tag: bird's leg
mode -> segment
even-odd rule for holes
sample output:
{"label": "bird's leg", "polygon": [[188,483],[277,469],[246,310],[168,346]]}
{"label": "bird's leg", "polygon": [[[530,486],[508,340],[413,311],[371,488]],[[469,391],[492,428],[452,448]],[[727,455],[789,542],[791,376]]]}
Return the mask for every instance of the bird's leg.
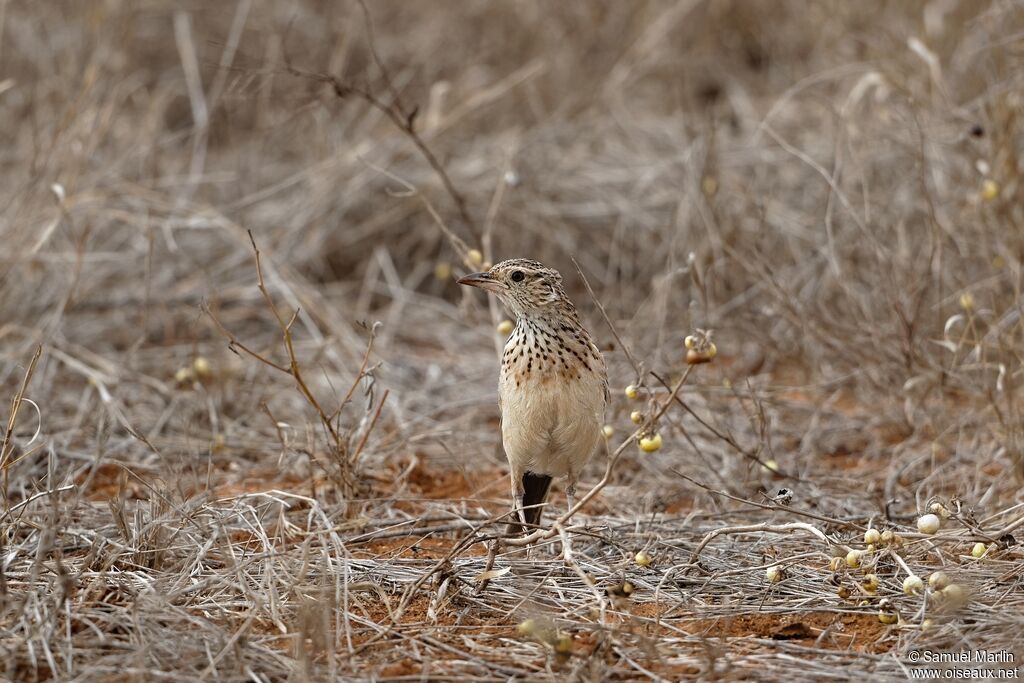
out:
{"label": "bird's leg", "polygon": [[524,502],[525,490],[521,473],[517,473],[514,468],[511,474],[511,490],[514,503],[514,511],[525,531],[526,521],[524,507]]}
{"label": "bird's leg", "polygon": [[[514,511],[520,522],[518,533],[528,534],[529,530],[526,525],[526,519],[524,507],[525,488],[522,473],[513,468],[511,475],[511,486],[514,503]],[[527,546],[525,549],[525,555],[528,559],[531,554],[531,547]],[[509,525],[510,533],[516,533],[511,530],[515,527],[514,523]]]}
{"label": "bird's leg", "polygon": [[576,481],[576,476],[570,473],[567,485],[565,489],[565,493],[567,500],[568,511],[571,511],[575,505]]}

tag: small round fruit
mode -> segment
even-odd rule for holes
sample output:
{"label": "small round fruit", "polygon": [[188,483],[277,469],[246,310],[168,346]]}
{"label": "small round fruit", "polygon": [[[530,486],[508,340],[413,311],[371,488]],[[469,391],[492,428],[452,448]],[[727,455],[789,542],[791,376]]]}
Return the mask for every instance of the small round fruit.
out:
{"label": "small round fruit", "polygon": [[614,434],[614,428],[610,425],[603,425],[602,432],[605,438],[611,438]]}
{"label": "small round fruit", "polygon": [[852,550],[847,553],[845,560],[848,568],[856,568],[860,567],[863,555],[863,552],[859,550]]}
{"label": "small round fruit", "polygon": [[984,556],[987,550],[987,546],[981,542],[977,542],[973,547],[971,552],[972,556],[976,558],[980,558]]}
{"label": "small round fruit", "polygon": [[946,519],[950,517],[950,513],[940,502],[936,502],[931,504],[929,508],[930,512],[940,516],[942,519]]}
{"label": "small round fruit", "polygon": [[556,653],[564,655],[571,653],[572,650],[573,640],[571,635],[567,633],[559,633],[555,646]]}
{"label": "small round fruit", "polygon": [[521,635],[529,635],[533,633],[536,628],[536,622],[532,619],[526,619],[518,624],[516,628],[517,632]]}
{"label": "small round fruit", "polygon": [[998,183],[991,179],[985,179],[983,182],[981,195],[984,200],[990,201],[998,197],[1000,189]]}
{"label": "small round fruit", "polygon": [[862,585],[865,591],[872,593],[876,593],[881,582],[876,574],[872,573],[865,575]]}
{"label": "small round fruit", "polygon": [[944,571],[936,571],[929,576],[928,581],[929,587],[937,591],[942,590],[951,583],[948,576]]}
{"label": "small round fruit", "polygon": [[920,576],[914,575],[908,575],[903,582],[903,592],[908,595],[920,594],[924,589],[924,583]]}
{"label": "small round fruit", "polygon": [[772,565],[767,568],[765,574],[766,580],[770,583],[777,583],[783,579],[783,569],[777,565]]}
{"label": "small round fruit", "polygon": [[661,435],[658,433],[642,437],[639,442],[639,446],[644,452],[651,453],[660,449],[663,443]]}
{"label": "small round fruit", "polygon": [[934,534],[941,528],[941,520],[936,514],[925,514],[918,518],[917,525],[919,532],[930,535]]}
{"label": "small round fruit", "polygon": [[508,336],[512,332],[514,328],[514,324],[510,320],[506,319],[500,322],[497,327],[497,331],[500,335],[504,336]]}
{"label": "small round fruit", "polygon": [[189,367],[184,367],[177,370],[174,376],[175,382],[180,385],[185,385],[191,383],[194,378],[193,370]]}
{"label": "small round fruit", "polygon": [[705,176],[702,180],[701,184],[702,190],[707,196],[712,197],[718,192],[718,180],[713,176]]}
{"label": "small round fruit", "polygon": [[630,415],[630,420],[635,424],[640,424],[643,420],[643,414],[639,411],[633,411]]}
{"label": "small round fruit", "polygon": [[642,551],[637,552],[634,558],[636,564],[642,567],[648,567],[651,565],[652,561],[650,557],[646,552],[641,550]]}
{"label": "small round fruit", "polygon": [[832,571],[838,571],[844,563],[844,557],[831,557],[830,560],[829,566]]}
{"label": "small round fruit", "polygon": [[779,472],[779,468],[777,463],[774,459],[770,459],[765,461],[762,465],[762,470],[766,472],[777,473]]}
{"label": "small round fruit", "polygon": [[632,399],[636,399],[639,394],[638,386],[631,384],[625,388],[624,392],[627,398]]}
{"label": "small round fruit", "polygon": [[959,584],[951,583],[939,591],[942,598],[954,604],[959,605],[966,603],[967,599],[966,593],[962,587]]}
{"label": "small round fruit", "polygon": [[879,609],[878,616],[880,622],[884,624],[894,624],[898,622],[898,616],[888,598],[884,598],[878,602]]}
{"label": "small round fruit", "polygon": [[201,379],[209,378],[212,374],[212,370],[211,365],[205,357],[199,356],[194,359],[192,367],[197,377]]}
{"label": "small round fruit", "polygon": [[443,262],[437,262],[434,267],[434,277],[439,280],[446,281],[452,278],[452,269],[449,263]]}
{"label": "small round fruit", "polygon": [[880,532],[876,529],[871,528],[867,530],[864,535],[864,543],[871,545],[877,544],[881,541],[881,536]]}
{"label": "small round fruit", "polygon": [[475,249],[470,249],[467,253],[466,257],[468,262],[475,267],[480,267],[483,262],[483,255],[479,250]]}
{"label": "small round fruit", "polygon": [[690,335],[685,338],[684,342],[685,348],[689,350],[694,349],[696,344],[696,340],[694,336]]}
{"label": "small round fruit", "polygon": [[709,353],[703,352],[696,349],[688,349],[686,356],[686,362],[691,365],[707,363],[711,361],[711,357]]}

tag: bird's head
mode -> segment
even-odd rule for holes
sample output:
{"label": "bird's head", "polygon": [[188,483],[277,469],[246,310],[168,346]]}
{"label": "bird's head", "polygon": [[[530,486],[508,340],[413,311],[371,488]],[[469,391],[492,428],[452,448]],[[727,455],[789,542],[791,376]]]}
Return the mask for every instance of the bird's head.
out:
{"label": "bird's head", "polygon": [[563,290],[561,275],[555,270],[547,267],[536,261],[524,259],[512,259],[497,263],[487,271],[470,274],[457,280],[459,284],[477,287],[495,293],[506,307],[517,317],[541,317],[553,314],[563,313],[565,308],[572,308]]}

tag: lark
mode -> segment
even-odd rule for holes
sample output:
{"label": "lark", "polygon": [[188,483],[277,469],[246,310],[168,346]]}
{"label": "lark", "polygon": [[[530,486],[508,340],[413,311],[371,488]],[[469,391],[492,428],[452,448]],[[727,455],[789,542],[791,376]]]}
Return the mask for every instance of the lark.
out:
{"label": "lark", "polygon": [[496,294],[507,309],[516,317],[516,324],[502,352],[499,382],[499,402],[503,445],[509,464],[514,510],[524,524],[538,526],[553,477],[566,477],[565,492],[570,510],[574,506],[577,480],[602,437],[603,416],[608,397],[606,363],[564,290],[560,273],[538,262],[525,259],[511,259],[496,264],[485,272],[472,273],[458,280],[459,284],[477,287]]}

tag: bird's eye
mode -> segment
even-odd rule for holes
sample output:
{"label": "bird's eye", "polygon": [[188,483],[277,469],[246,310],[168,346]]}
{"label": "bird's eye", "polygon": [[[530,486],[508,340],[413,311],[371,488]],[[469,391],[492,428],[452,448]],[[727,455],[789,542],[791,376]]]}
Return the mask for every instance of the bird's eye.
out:
{"label": "bird's eye", "polygon": [[511,279],[515,282],[519,282],[524,281],[525,275],[522,271],[516,270],[511,275]]}

